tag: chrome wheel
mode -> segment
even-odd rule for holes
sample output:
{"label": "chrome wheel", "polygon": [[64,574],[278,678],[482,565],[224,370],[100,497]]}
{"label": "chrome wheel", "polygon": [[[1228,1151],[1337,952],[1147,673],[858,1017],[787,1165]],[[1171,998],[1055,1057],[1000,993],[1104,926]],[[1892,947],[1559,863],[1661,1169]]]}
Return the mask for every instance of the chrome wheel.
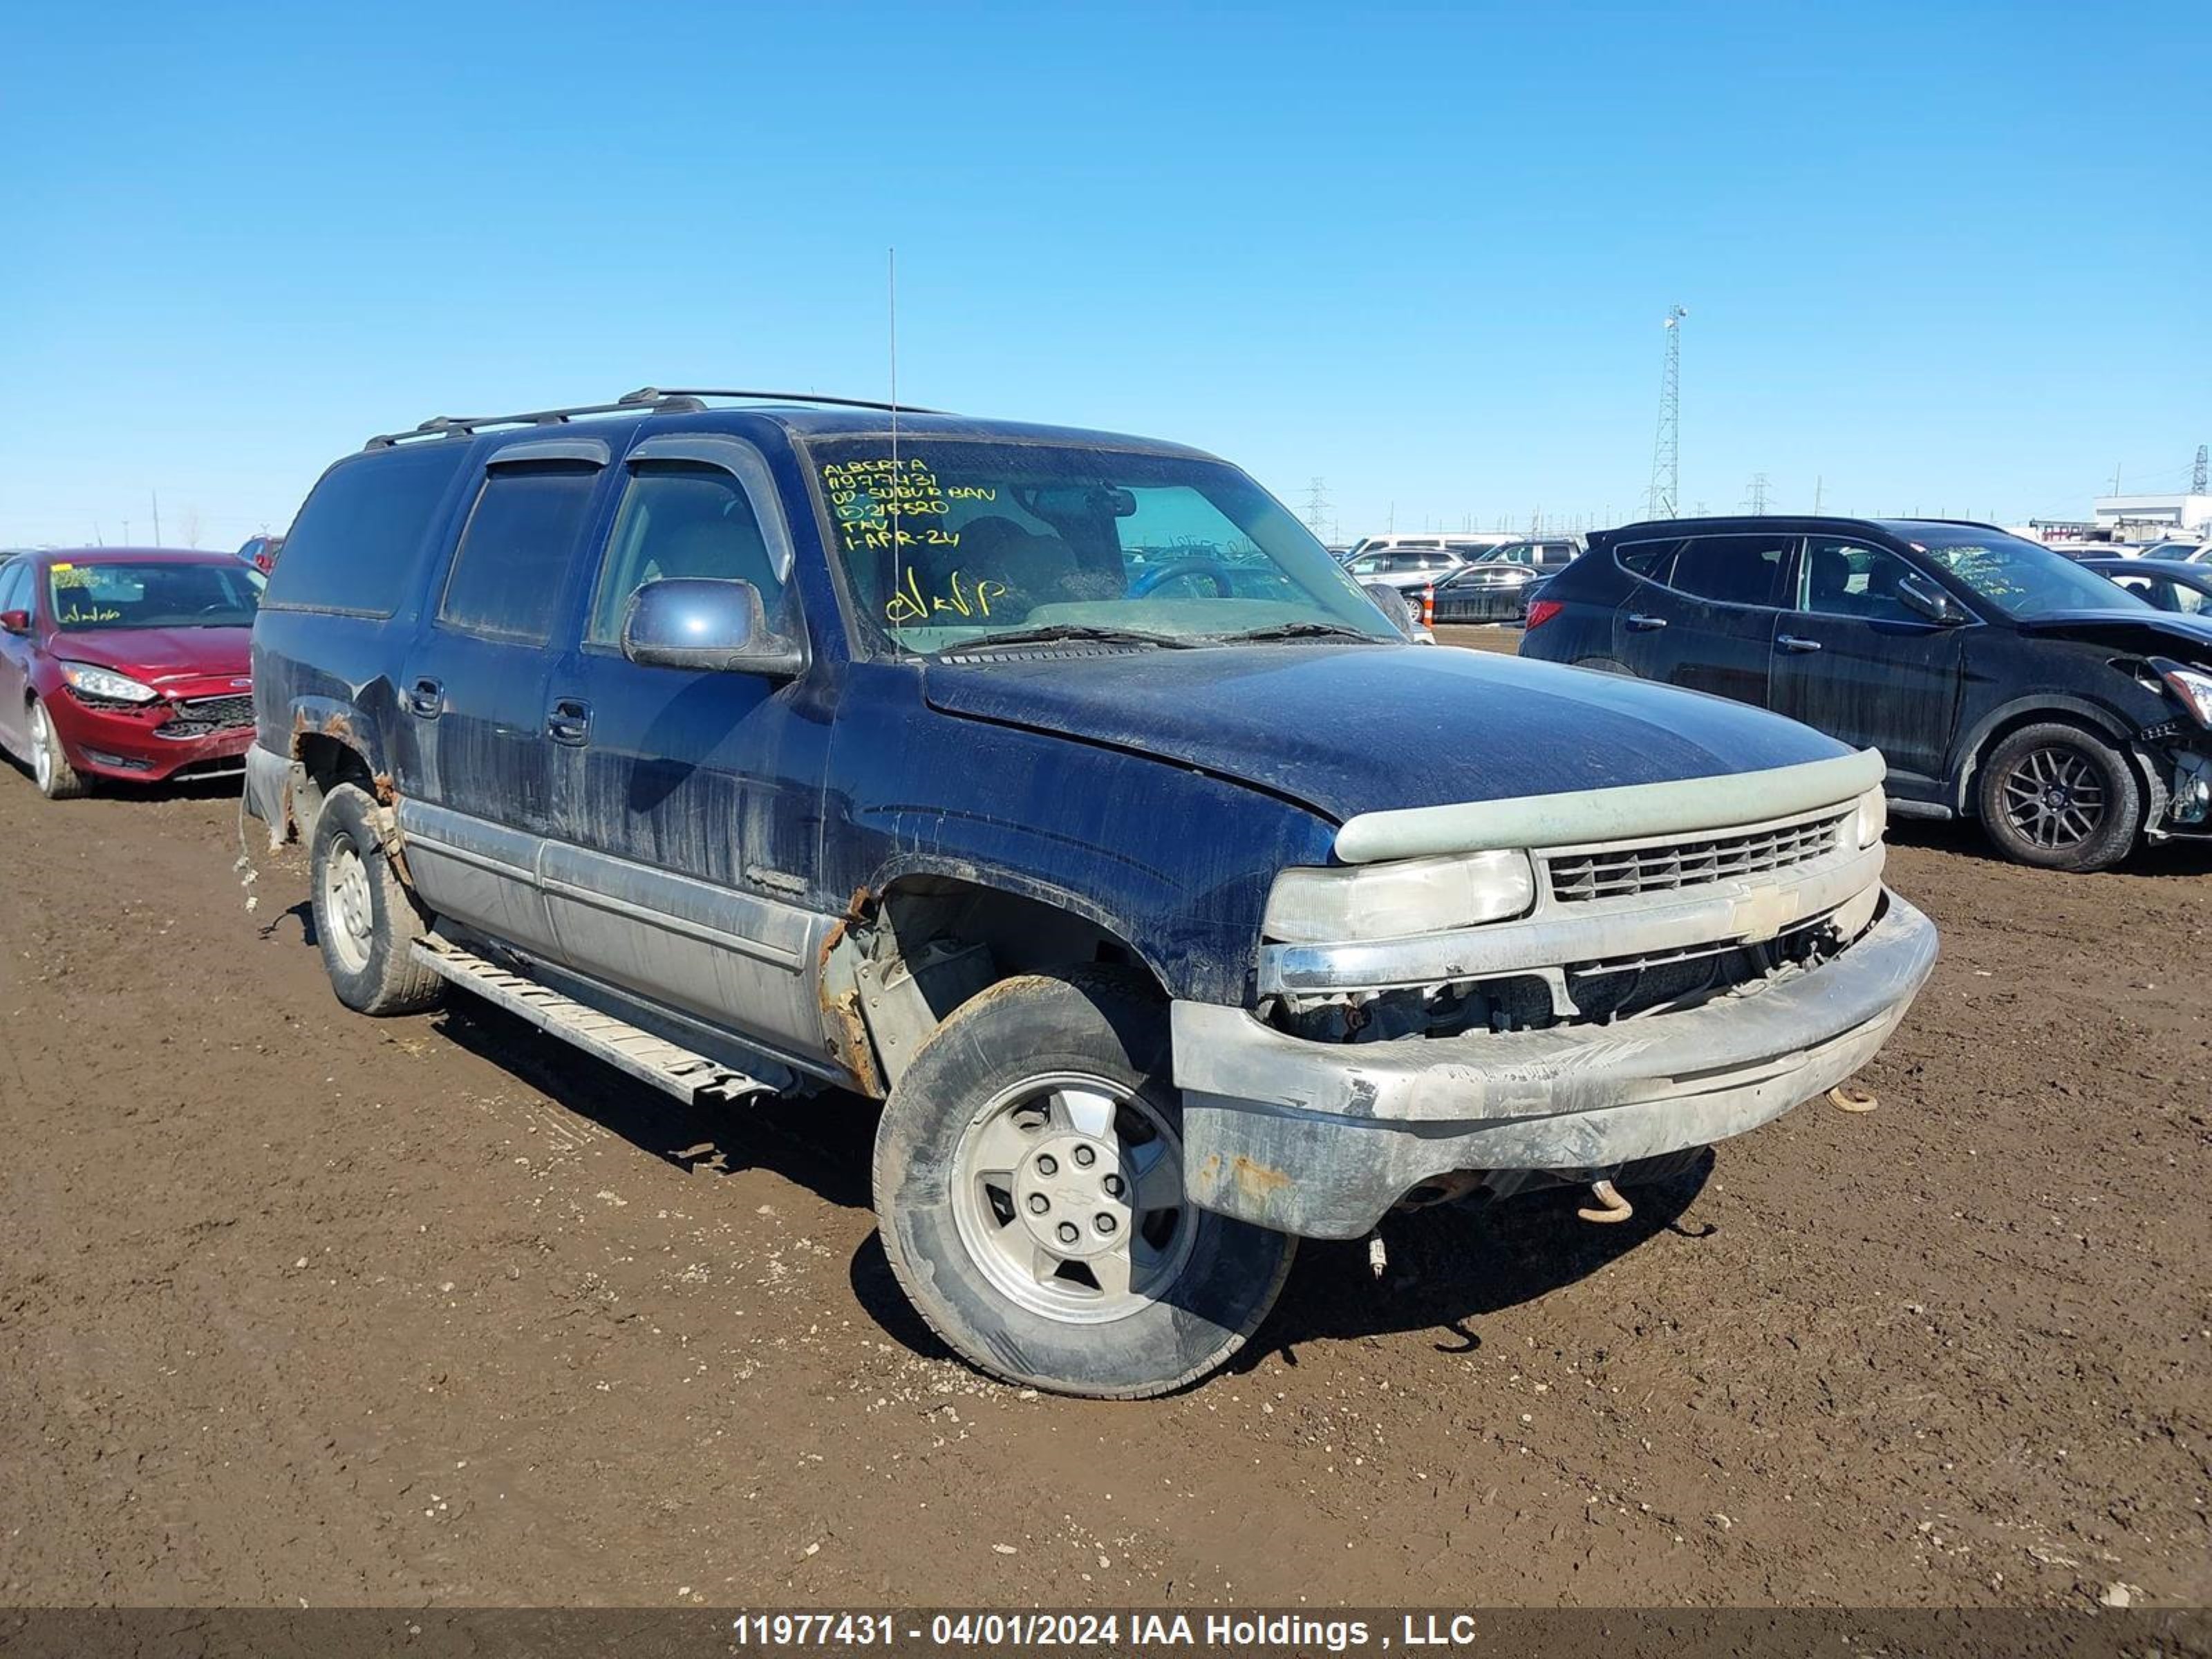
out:
{"label": "chrome wheel", "polygon": [[42,792],[51,791],[53,782],[58,740],[43,703],[33,702],[29,709],[33,770],[36,783]]}
{"label": "chrome wheel", "polygon": [[323,910],[329,924],[333,951],[349,972],[358,973],[368,965],[374,938],[374,911],[368,868],[351,839],[342,835],[333,842],[325,862],[322,880]]}
{"label": "chrome wheel", "polygon": [[2103,824],[2109,804],[2103,776],[2087,757],[2075,750],[2054,746],[2033,749],[2021,758],[2003,783],[2003,797],[2008,820],[2018,834],[2037,848],[2061,852],[2077,848],[2094,837]]}
{"label": "chrome wheel", "polygon": [[1151,1305],[1174,1280],[1189,1255],[1197,1224],[1183,1195],[1181,1142],[1164,1118],[1141,1097],[1103,1078],[1069,1073],[1028,1079],[987,1103],[964,1129],[954,1156],[953,1216],[962,1243],[994,1286],[1023,1309],[1071,1323],[1100,1323],[1125,1317]]}

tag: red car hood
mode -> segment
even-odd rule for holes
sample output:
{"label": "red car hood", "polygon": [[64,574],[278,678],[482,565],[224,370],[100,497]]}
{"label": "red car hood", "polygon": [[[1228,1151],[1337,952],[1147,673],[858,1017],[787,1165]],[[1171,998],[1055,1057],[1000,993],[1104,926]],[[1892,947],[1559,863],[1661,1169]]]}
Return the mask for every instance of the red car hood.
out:
{"label": "red car hood", "polygon": [[51,635],[48,647],[55,658],[108,667],[161,690],[165,682],[222,677],[244,680],[249,674],[251,627],[228,626],[204,628],[69,629]]}

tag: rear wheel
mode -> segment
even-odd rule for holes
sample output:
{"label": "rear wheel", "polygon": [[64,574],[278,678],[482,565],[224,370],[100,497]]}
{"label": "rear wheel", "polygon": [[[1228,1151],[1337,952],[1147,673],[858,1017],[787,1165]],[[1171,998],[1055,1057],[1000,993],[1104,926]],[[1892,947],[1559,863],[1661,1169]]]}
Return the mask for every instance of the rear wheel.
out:
{"label": "rear wheel", "polygon": [[1295,1251],[1291,1238],[1192,1206],[1183,1194],[1181,1099],[1170,1081],[1164,1008],[1126,975],[1087,969],[1065,979],[1030,975],[999,983],[954,1013],[922,1048],[886,1103],[878,1135],[874,1176],[879,1230],[888,1260],[906,1293],[936,1333],[969,1364],[1006,1380],[1085,1396],[1140,1397],[1166,1393],[1209,1375],[1243,1345],[1274,1303]]}
{"label": "rear wheel", "polygon": [[78,798],[87,793],[86,783],[70,763],[44,703],[34,699],[28,706],[30,761],[33,777],[41,793],[49,799],[60,800]]}
{"label": "rear wheel", "polygon": [[2124,755],[2080,727],[2053,722],[2028,726],[2009,735],[1992,750],[1979,775],[1977,807],[1985,832],[1999,850],[2015,862],[2078,872],[2102,870],[2121,860],[2132,848],[2143,824],[2143,791]]}
{"label": "rear wheel", "polygon": [[339,785],[325,796],[311,842],[311,896],[319,946],[335,993],[348,1008],[374,1015],[414,1012],[435,1005],[446,983],[434,971],[415,960],[411,946],[428,931],[426,921],[397,874],[374,823],[374,805],[366,793],[354,785]]}

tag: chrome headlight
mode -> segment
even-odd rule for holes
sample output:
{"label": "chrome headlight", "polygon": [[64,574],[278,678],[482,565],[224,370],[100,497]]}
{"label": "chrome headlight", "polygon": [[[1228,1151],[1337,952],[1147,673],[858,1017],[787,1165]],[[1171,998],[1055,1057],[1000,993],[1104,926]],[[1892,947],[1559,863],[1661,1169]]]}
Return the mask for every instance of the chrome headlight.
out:
{"label": "chrome headlight", "polygon": [[2203,726],[2212,728],[2212,673],[2160,659],[2153,659],[2152,665],[2170,693]]}
{"label": "chrome headlight", "polygon": [[155,701],[159,695],[154,689],[112,670],[93,665],[64,661],[58,666],[70,686],[90,697],[124,702],[142,703]]}
{"label": "chrome headlight", "polygon": [[1264,930],[1269,939],[1287,943],[1351,942],[1389,939],[1443,931],[1520,916],[1534,907],[1535,890],[1533,866],[1527,854],[1516,849],[1490,851],[1341,867],[1286,869],[1277,875],[1265,910]]}
{"label": "chrome headlight", "polygon": [[1885,833],[1888,817],[1884,787],[1878,786],[1859,797],[1851,821],[1856,846],[1863,850],[1871,848],[1881,841]]}

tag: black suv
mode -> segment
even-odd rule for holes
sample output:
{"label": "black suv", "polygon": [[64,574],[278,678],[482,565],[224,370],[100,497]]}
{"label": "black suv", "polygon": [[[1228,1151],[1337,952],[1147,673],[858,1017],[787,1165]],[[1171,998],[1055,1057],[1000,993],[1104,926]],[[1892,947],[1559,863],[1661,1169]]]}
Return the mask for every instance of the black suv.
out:
{"label": "black suv", "polygon": [[1993,526],[1969,522],[1761,517],[1650,521],[1591,536],[1589,554],[1547,585],[1521,647],[1522,655],[1661,681],[1769,708],[1886,757],[1889,798],[1899,813],[1977,817],[2000,851],[2023,863],[2072,870],[2101,869],[2124,858],[2140,837],[2212,835],[2212,621],[2160,611],[2094,572]]}
{"label": "black suv", "polygon": [[1627,1187],[1839,1084],[1880,1047],[1930,970],[1933,927],[1884,887],[1879,760],[1764,712],[1504,657],[1409,646],[1294,517],[1237,468],[1188,448],[1134,438],[860,407],[720,406],[739,394],[645,392],[605,405],[425,426],[378,438],[325,473],[294,524],[255,629],[251,810],[307,844],[316,936],[338,999],[368,1014],[417,1010],[454,984],[687,1101],[842,1088],[883,1100],[872,1176],[884,1250],[915,1304],[954,1350],[1002,1377],[1099,1395],[1157,1394],[1205,1375],[1246,1340],[1279,1291],[1297,1236],[1358,1239],[1393,1207],[1563,1183],[1587,1188],[1596,1219],[1622,1218]]}

